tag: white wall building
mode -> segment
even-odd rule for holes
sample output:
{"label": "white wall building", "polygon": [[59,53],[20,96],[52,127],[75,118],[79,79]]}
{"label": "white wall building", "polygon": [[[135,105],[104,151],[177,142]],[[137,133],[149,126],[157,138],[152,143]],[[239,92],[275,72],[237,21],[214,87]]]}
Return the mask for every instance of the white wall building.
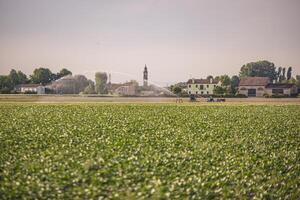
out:
{"label": "white wall building", "polygon": [[214,88],[217,86],[221,86],[221,82],[213,79],[189,79],[187,83],[187,90],[188,94],[199,95],[212,95],[213,93]]}
{"label": "white wall building", "polygon": [[16,91],[23,93],[30,92],[36,93],[39,94],[45,94],[45,87],[39,84],[20,84],[22,85],[18,85],[15,87]]}

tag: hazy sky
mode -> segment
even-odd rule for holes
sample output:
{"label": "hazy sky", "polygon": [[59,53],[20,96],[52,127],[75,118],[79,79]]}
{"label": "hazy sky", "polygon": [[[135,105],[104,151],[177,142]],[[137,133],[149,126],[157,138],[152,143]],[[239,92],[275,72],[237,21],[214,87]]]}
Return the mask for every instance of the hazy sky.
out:
{"label": "hazy sky", "polygon": [[12,67],[29,74],[37,67],[47,67],[56,72],[63,67],[70,69],[74,74],[83,74],[92,79],[95,71],[112,71],[112,81],[116,82],[133,79],[141,80],[143,67],[148,64],[150,80],[161,85],[176,81],[185,81],[191,77],[201,78],[209,75],[238,74],[241,65],[248,62],[266,59],[272,61],[278,66],[293,66],[293,74],[300,74],[300,0],[0,0],[0,74],[7,74]]}

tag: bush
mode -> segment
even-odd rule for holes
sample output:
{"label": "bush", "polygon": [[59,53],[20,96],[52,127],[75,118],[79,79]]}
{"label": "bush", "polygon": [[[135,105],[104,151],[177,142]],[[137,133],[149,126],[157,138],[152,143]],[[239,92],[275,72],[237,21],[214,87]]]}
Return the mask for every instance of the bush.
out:
{"label": "bush", "polygon": [[238,98],[247,98],[247,96],[243,94],[236,94],[235,97]]}
{"label": "bush", "polygon": [[11,94],[11,92],[9,88],[3,88],[0,90],[0,94]]}
{"label": "bush", "polygon": [[55,94],[55,91],[51,89],[46,87],[45,90],[45,94]]}
{"label": "bush", "polygon": [[266,93],[263,95],[265,98],[294,98],[298,96],[296,95],[290,95],[290,96],[286,94],[274,94],[270,95]]}
{"label": "bush", "polygon": [[291,97],[289,95],[285,94],[273,94],[272,93],[271,98],[286,98]]}
{"label": "bush", "polygon": [[24,94],[37,94],[37,92],[33,91],[25,91]]}

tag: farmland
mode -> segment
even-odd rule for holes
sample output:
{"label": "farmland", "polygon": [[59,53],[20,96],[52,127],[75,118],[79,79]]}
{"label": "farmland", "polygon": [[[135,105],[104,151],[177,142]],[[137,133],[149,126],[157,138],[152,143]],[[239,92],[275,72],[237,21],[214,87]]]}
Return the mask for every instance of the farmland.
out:
{"label": "farmland", "polygon": [[0,199],[37,199],[124,199],[169,198],[174,199],[195,198],[272,198],[299,199],[300,195],[300,105],[209,105],[199,106],[192,104],[113,104],[103,103],[61,104],[1,103],[0,112]]}

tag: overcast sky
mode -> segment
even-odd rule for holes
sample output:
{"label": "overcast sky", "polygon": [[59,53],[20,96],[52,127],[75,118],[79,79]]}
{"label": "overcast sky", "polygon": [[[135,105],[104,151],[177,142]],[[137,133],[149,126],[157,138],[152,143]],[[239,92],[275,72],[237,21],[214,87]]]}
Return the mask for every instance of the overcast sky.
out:
{"label": "overcast sky", "polygon": [[56,72],[63,67],[70,69],[74,74],[83,74],[92,79],[95,71],[106,71],[112,73],[112,82],[118,82],[133,79],[141,81],[143,68],[146,63],[149,71],[149,80],[161,85],[178,81],[186,81],[189,77],[203,78],[210,74],[215,75],[227,74],[231,75],[238,74],[240,67],[245,63],[264,59],[274,62],[276,66],[293,67],[293,74],[300,74],[300,0],[0,0],[0,74],[8,74],[11,67],[29,74],[37,67],[47,67]]}

